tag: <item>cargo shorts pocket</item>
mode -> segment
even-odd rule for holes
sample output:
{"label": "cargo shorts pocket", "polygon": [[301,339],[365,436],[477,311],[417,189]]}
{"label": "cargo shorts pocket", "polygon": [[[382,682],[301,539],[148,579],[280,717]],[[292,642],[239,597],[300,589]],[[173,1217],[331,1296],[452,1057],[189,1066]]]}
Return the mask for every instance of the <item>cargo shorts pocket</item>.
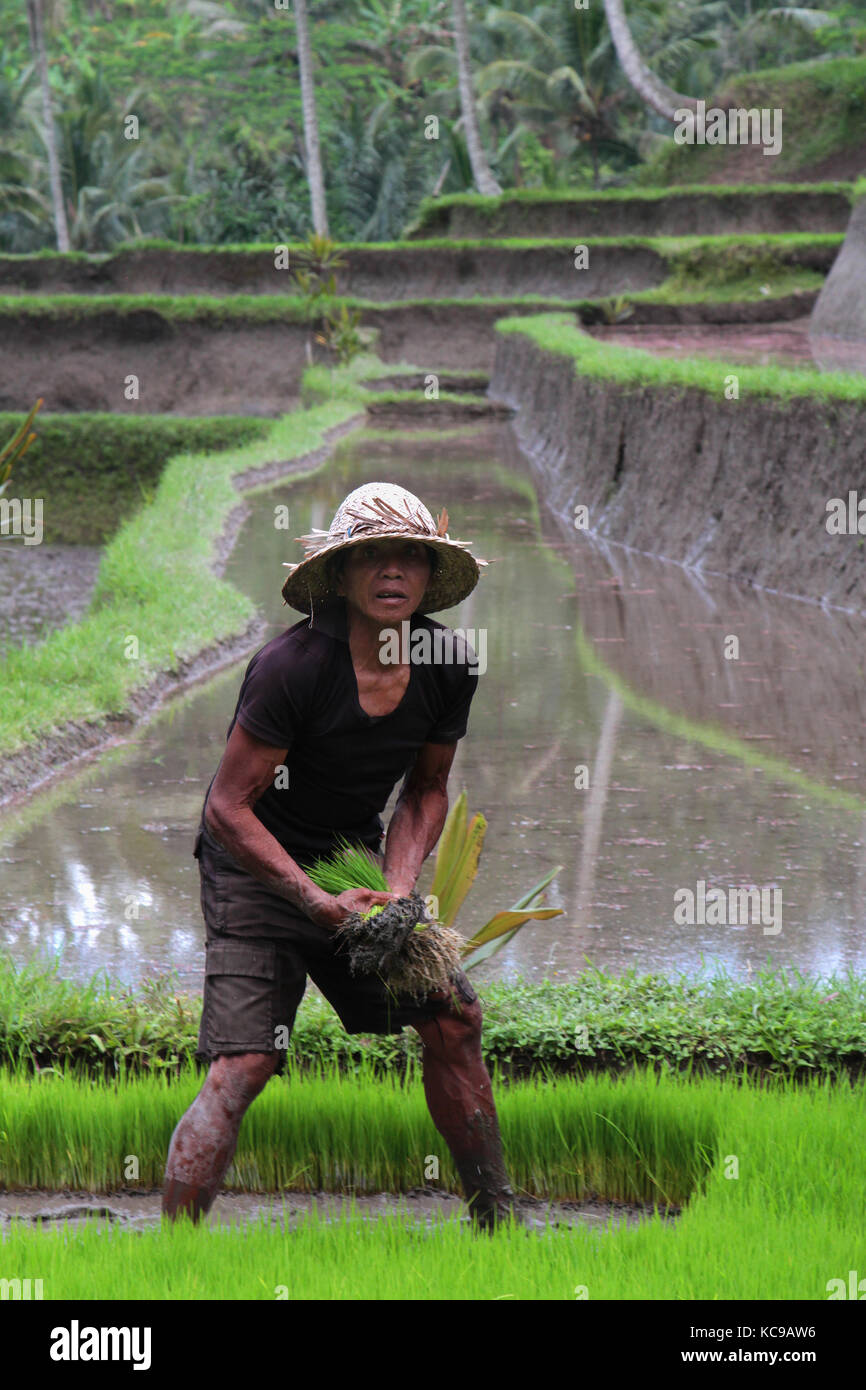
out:
{"label": "cargo shorts pocket", "polygon": [[277,978],[276,947],[266,944],[254,945],[232,942],[216,942],[207,945],[202,1023],[203,1051],[274,1051]]}

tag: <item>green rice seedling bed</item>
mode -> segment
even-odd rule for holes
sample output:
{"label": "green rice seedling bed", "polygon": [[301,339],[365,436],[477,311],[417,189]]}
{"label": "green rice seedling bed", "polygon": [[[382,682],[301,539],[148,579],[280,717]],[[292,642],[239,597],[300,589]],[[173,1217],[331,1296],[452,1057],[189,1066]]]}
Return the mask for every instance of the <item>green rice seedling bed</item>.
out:
{"label": "green rice seedling bed", "polygon": [[[517,1187],[533,1192],[614,1197],[654,1202],[656,1213],[637,1227],[555,1229],[541,1235],[512,1227],[480,1240],[458,1222],[423,1225],[400,1215],[363,1223],[347,1208],[343,1219],[327,1222],[315,1211],[288,1233],[261,1224],[227,1230],[180,1225],[147,1230],[99,1229],[95,1224],[42,1230],[13,1220],[0,1243],[5,1268],[21,1278],[42,1278],[45,1299],[622,1299],[827,1299],[830,1283],[866,1262],[860,1162],[866,1131],[863,1085],[822,1083],[795,1090],[784,1083],[761,1089],[715,1078],[696,1081],[645,1074],[618,1081],[609,1078],[513,1086],[498,1097],[507,1157]],[[340,1191],[362,1190],[361,1183],[398,1175],[418,1181],[418,1161],[442,1147],[425,1117],[420,1085],[326,1076],[270,1083],[246,1120],[234,1176],[281,1172],[283,1187],[320,1180],[336,1160]],[[7,1075],[0,1085],[0,1130],[4,1131],[2,1164],[23,1145],[37,1182],[37,1143],[47,1143],[54,1162],[79,1187],[98,1163],[113,1173],[116,1154],[166,1138],[194,1088],[190,1077],[171,1087],[150,1078],[114,1089],[55,1077],[31,1083]],[[669,1200],[686,1203],[675,1222],[661,1219]],[[88,1149],[90,1168],[72,1167],[69,1156]],[[442,1185],[452,1181],[443,1162]]]}

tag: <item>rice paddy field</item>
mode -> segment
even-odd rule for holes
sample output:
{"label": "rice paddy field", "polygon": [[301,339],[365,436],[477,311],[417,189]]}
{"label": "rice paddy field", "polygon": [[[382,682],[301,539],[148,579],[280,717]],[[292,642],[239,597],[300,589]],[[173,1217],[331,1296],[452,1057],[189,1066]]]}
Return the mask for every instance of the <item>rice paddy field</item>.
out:
{"label": "rice paddy field", "polygon": [[[45,1299],[238,1299],[825,1300],[832,1282],[866,1266],[861,1160],[866,1134],[864,1082],[772,1082],[759,1087],[732,1077],[693,1078],[637,1070],[623,1077],[551,1078],[497,1085],[500,1120],[513,1183],[521,1196],[572,1202],[594,1197],[647,1204],[646,1219],[633,1227],[611,1224],[605,1229],[549,1224],[543,1233],[512,1226],[479,1238],[463,1223],[391,1213],[372,1220],[353,1210],[353,1196],[375,1191],[404,1192],[421,1187],[431,1155],[439,1159],[438,1189],[460,1191],[446,1150],[431,1124],[416,1069],[399,1079],[330,1070],[275,1078],[249,1110],[227,1186],[230,1190],[345,1194],[339,1217],[315,1208],[291,1228],[263,1220],[228,1230],[183,1222],[150,1229],[9,1221],[0,1242],[4,1273],[41,1280]],[[151,1075],[110,1082],[58,1071],[34,1077],[8,1071],[0,1080],[0,1184],[9,1193],[31,1188],[85,1189],[93,1193],[158,1188],[171,1131],[201,1083],[192,1069],[175,1078]],[[136,1157],[138,1178],[129,1183],[130,1157]]]}

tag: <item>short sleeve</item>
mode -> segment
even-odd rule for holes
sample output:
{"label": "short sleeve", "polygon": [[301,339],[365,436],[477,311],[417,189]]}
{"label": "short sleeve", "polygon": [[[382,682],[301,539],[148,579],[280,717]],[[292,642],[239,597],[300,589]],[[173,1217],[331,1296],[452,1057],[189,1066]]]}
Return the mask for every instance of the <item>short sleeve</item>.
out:
{"label": "short sleeve", "polygon": [[441,715],[427,734],[427,742],[446,744],[454,743],[467,733],[470,705],[478,687],[478,667],[467,663],[448,668],[440,668],[448,677],[444,708]]}
{"label": "short sleeve", "polygon": [[252,658],[243,681],[234,718],[251,736],[272,747],[290,749],[301,726],[306,705],[304,667],[285,660],[285,656],[266,647]]}

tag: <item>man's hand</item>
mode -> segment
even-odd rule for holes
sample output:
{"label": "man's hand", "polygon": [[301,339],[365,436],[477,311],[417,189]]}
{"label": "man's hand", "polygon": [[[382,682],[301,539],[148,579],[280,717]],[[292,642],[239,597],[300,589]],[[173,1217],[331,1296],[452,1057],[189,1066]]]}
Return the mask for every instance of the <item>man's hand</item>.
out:
{"label": "man's hand", "polygon": [[399,894],[360,888],[346,890],[338,896],[330,896],[311,916],[315,923],[333,931],[342,924],[351,913],[356,912],[363,916],[373,906],[385,906],[388,902],[398,900]]}

